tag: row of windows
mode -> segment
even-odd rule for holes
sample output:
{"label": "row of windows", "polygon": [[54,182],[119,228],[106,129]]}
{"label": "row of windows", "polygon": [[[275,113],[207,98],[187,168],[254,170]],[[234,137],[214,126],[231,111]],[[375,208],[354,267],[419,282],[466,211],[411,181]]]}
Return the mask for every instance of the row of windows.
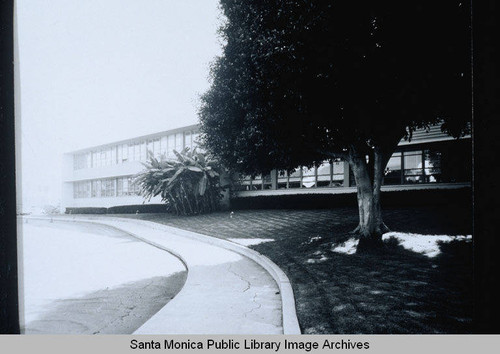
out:
{"label": "row of windows", "polygon": [[[278,174],[277,179],[277,189],[294,188],[329,187],[342,186],[344,181],[344,168],[345,162],[338,160],[336,161],[326,161],[316,168],[299,167],[289,173],[285,172]],[[237,190],[251,190],[272,189],[272,182],[271,175],[260,175],[253,178],[247,176],[242,178],[237,186]]]}
{"label": "row of windows", "polygon": [[[467,172],[470,168],[467,157],[467,150],[464,150],[463,155],[457,154],[458,145],[451,151],[445,146],[442,150],[431,149],[397,152],[392,155],[387,165],[383,183],[386,185],[428,183],[451,182],[461,182],[470,181],[470,177]],[[316,168],[297,168],[291,173],[277,174],[276,189],[297,188],[328,187],[340,187],[348,185],[344,181],[346,177],[344,170],[348,165],[341,160],[329,162],[325,162]],[[271,175],[265,175],[252,178],[247,176],[240,179],[236,190],[250,190],[273,189]],[[355,186],[354,176],[351,171],[345,171],[349,173],[349,186]]]}
{"label": "row of windows", "polygon": [[138,185],[134,183],[132,177],[120,177],[116,178],[112,178],[75,182],[73,184],[73,194],[74,198],[91,198],[110,197],[121,196],[138,195],[140,190]]}
{"label": "row of windows", "polygon": [[[385,170],[384,185],[430,183],[467,182],[471,180],[471,154],[468,144],[456,144],[450,145],[443,145],[438,149],[425,149],[397,152],[392,155]],[[335,161],[327,161],[316,168],[300,167],[289,173],[280,173],[275,177],[274,186],[271,175],[257,176],[255,178],[243,177],[235,188],[237,190],[252,190],[300,188],[332,187],[355,186],[354,176],[344,161],[339,160]],[[139,194],[139,187],[133,183],[131,177],[116,178],[77,182],[74,183],[74,198],[81,198],[117,196],[135,195]],[[153,149],[156,142],[152,141]]]}
{"label": "row of windows", "polygon": [[183,132],[147,140],[125,144],[121,144],[90,152],[78,154],[74,155],[74,170],[114,165],[123,163],[129,161],[147,161],[149,151],[154,157],[158,158],[162,155],[169,157],[174,156],[173,150],[180,151],[186,147],[193,148],[198,145],[197,140],[199,133],[190,132]]}
{"label": "row of windows", "polygon": [[401,184],[424,183],[432,183],[439,182],[441,173],[441,153],[437,151],[434,152],[430,150],[416,150],[418,151],[398,152],[393,154],[386,167],[384,180],[385,184]]}

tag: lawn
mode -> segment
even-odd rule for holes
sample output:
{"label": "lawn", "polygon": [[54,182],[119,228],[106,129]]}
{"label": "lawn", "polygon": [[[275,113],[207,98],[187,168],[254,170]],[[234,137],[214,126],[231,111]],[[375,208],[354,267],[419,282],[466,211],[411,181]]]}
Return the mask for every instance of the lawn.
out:
{"label": "lawn", "polygon": [[[196,232],[226,239],[270,239],[275,240],[249,246],[267,256],[283,269],[291,280],[296,299],[297,312],[302,332],[307,334],[406,333],[471,333],[472,327],[472,243],[454,242],[441,245],[441,254],[433,258],[403,249],[394,242],[389,242],[382,252],[360,255],[356,254],[350,255],[332,252],[332,242],[348,238],[348,232],[356,227],[358,215],[356,208],[345,208],[310,210],[246,210],[185,217],[161,214],[122,215],[153,221]],[[428,234],[466,235],[471,233],[471,212],[467,209],[456,207],[417,207],[413,208],[387,208],[384,212],[385,223],[394,231]]]}

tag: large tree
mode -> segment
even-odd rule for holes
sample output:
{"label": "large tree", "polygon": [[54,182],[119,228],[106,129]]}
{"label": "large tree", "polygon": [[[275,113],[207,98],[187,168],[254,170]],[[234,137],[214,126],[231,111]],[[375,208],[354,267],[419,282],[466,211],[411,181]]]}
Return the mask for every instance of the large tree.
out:
{"label": "large tree", "polygon": [[382,219],[380,204],[380,189],[386,164],[400,140],[405,137],[410,138],[414,129],[442,123],[442,130],[458,138],[466,130],[470,115],[470,7],[467,2],[447,0],[439,1],[265,0],[243,1],[220,0],[224,19],[220,32],[224,53],[212,64],[211,87],[203,96],[200,111],[204,144],[228,167],[247,174],[265,173],[275,168],[285,172],[301,165],[310,167],[332,158],[342,158],[349,162],[356,181],[359,212],[359,224],[355,231],[360,235],[360,246],[380,242],[382,233],[387,229]]}

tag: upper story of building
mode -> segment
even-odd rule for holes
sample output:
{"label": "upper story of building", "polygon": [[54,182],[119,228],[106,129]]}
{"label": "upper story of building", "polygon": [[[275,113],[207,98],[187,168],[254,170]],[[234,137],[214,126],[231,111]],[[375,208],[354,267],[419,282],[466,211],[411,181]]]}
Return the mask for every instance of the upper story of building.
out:
{"label": "upper story of building", "polygon": [[[137,167],[142,167],[141,163],[148,160],[148,152],[158,158],[162,155],[169,157],[174,157],[173,150],[180,151],[186,147],[193,148],[198,146],[199,126],[198,124],[188,126],[110,143],[78,150],[64,154],[64,181],[68,182],[109,176],[126,175],[137,172]],[[426,145],[433,143],[456,140],[452,137],[442,132],[437,124],[427,129],[417,129],[413,134],[411,140],[401,139],[398,150],[408,150],[413,146]],[[468,134],[465,139],[471,138]]]}
{"label": "upper story of building", "polygon": [[197,141],[199,134],[199,125],[192,125],[180,128],[128,139],[75,151],[64,154],[63,159],[63,182],[71,182],[103,178],[133,175],[140,171],[143,167],[142,163],[147,161],[149,153],[158,158],[162,155],[169,157],[174,157],[173,150],[180,151],[186,147],[193,148],[197,146]]}

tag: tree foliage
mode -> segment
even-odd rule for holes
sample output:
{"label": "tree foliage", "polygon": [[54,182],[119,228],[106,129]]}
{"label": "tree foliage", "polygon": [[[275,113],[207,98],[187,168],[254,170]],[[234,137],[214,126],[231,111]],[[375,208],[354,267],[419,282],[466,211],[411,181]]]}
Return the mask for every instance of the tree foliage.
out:
{"label": "tree foliage", "polygon": [[141,194],[149,200],[158,195],[169,205],[171,210],[179,215],[189,215],[210,212],[218,209],[221,196],[221,191],[219,174],[220,170],[217,161],[207,158],[204,153],[197,152],[196,149],[191,150],[187,147],[179,153],[174,150],[177,159],[167,159],[163,157],[158,160],[153,156],[149,155],[149,161],[144,164],[145,169],[135,176],[134,182],[140,186]]}
{"label": "tree foliage", "polygon": [[200,117],[205,146],[228,167],[247,174],[266,173],[272,169],[289,170],[301,165],[311,167],[329,159],[340,157],[348,161],[354,175],[357,189],[360,223],[357,230],[363,238],[381,240],[381,235],[387,228],[382,220],[380,202],[384,168],[398,143],[404,137],[410,138],[415,129],[441,123],[442,130],[456,137],[466,132],[471,110],[470,94],[470,6],[466,1],[448,0],[439,1],[421,0],[412,1],[292,0],[257,0],[251,1],[221,0],[221,8],[226,20],[220,31],[224,46],[223,54],[212,64],[212,85],[202,98]]}
{"label": "tree foliage", "polygon": [[333,154],[342,156],[354,143],[367,155],[375,145],[392,150],[402,137],[410,135],[416,128],[442,122],[444,130],[456,136],[462,135],[470,116],[469,4],[462,1],[401,1],[261,0],[251,1],[221,0],[221,8],[226,20],[220,31],[224,44],[223,54],[212,66],[212,86],[203,97],[200,115],[206,145],[228,166],[247,173],[266,172],[273,168],[285,169],[322,162]]}

